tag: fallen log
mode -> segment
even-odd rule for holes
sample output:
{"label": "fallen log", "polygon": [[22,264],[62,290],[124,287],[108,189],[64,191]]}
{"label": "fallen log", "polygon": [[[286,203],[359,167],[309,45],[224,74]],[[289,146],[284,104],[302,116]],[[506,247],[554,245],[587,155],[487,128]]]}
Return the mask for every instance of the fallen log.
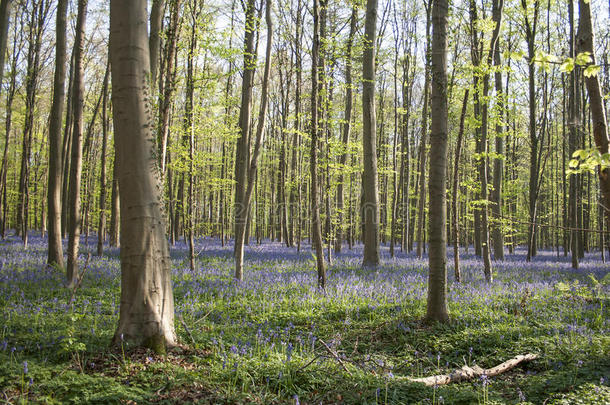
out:
{"label": "fallen log", "polygon": [[535,354],[526,354],[524,355],[519,355],[496,366],[489,369],[484,369],[476,365],[472,367],[465,365],[460,369],[458,369],[449,374],[431,376],[429,377],[417,378],[407,377],[408,381],[416,382],[425,384],[427,386],[435,386],[446,385],[452,383],[456,383],[469,380],[483,376],[492,377],[503,373],[510,370],[523,362],[530,361],[539,357]]}

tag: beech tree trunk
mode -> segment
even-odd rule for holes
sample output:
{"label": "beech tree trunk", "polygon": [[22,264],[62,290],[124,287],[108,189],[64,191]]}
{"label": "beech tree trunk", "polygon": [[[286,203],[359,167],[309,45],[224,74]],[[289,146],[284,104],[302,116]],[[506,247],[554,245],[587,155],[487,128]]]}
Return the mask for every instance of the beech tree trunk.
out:
{"label": "beech tree trunk", "polygon": [[80,195],[82,168],[83,109],[84,101],[83,78],[83,61],[85,26],[87,7],[87,0],[78,0],[78,7],[75,43],[75,62],[73,92],[73,121],[70,181],[69,208],[69,218],[67,268],[67,281],[68,287],[73,287],[78,282],[78,256],[81,226],[81,206]]}
{"label": "beech tree trunk", "polygon": [[21,235],[25,247],[27,247],[28,241],[28,225],[29,203],[30,196],[29,191],[30,164],[34,126],[34,117],[40,69],[40,55],[43,37],[44,26],[49,9],[49,4],[43,0],[38,2],[34,2],[31,6],[28,36],[27,69],[25,81],[25,113],[23,130],[21,164],[19,180],[19,197],[16,222],[16,234]]}
{"label": "beech tree trunk", "polygon": [[337,221],[335,247],[335,253],[341,252],[342,244],[344,237],[344,231],[346,228],[343,222],[344,214],[344,185],[345,179],[344,172],[344,168],[347,162],[351,129],[353,102],[352,75],[352,62],[353,54],[352,50],[354,37],[357,26],[358,10],[354,5],[350,20],[350,29],[346,49],[345,85],[346,85],[345,101],[344,120],[342,128],[342,145],[344,149],[340,157],[340,168],[337,183],[337,205],[336,209],[338,218]]}
{"label": "beech tree trunk", "polygon": [[158,353],[164,353],[167,346],[175,345],[176,339],[174,327],[174,303],[171,282],[170,260],[163,209],[160,175],[155,159],[155,145],[153,132],[153,122],[148,104],[150,63],[148,45],[146,0],[110,0],[110,57],[112,69],[112,95],[115,136],[115,148],[118,166],[117,170],[121,192],[121,297],[119,323],[113,339],[115,345],[124,340],[151,348]]}
{"label": "beech tree trunk", "polygon": [[21,44],[23,36],[17,35],[19,28],[15,22],[12,48],[11,67],[11,71],[6,100],[6,108],[7,112],[5,120],[5,142],[0,173],[0,196],[2,212],[0,219],[0,236],[5,239],[8,214],[8,199],[7,184],[8,162],[8,154],[10,142],[10,138],[12,123],[12,107],[16,91],[17,65],[21,51]]}
{"label": "beech tree trunk", "polygon": [[[166,31],[165,62],[164,70],[160,73],[161,77],[160,82],[163,82],[163,88],[159,96],[159,127],[158,131],[159,163],[162,175],[165,175],[167,166],[167,152],[169,129],[171,102],[175,87],[176,74],[175,57],[182,18],[181,20],[180,15],[181,0],[172,0],[170,7],[170,22]],[[156,67],[156,62],[151,64]],[[170,205],[173,204],[170,197]],[[151,34],[151,40],[153,39]]]}
{"label": "beech tree trunk", "polygon": [[[593,136],[597,150],[602,154],[608,154],[610,141],[608,134],[606,113],[603,96],[598,75],[589,75],[584,78],[585,84],[589,98],[589,102],[591,117]],[[591,57],[590,65],[595,65],[596,61],[594,50],[594,37],[592,20],[590,7],[590,3],[584,0],[579,0],[579,27],[577,39],[577,49],[579,53],[584,52],[589,52]],[[606,220],[610,223],[609,206],[610,208],[610,169],[601,167],[598,171],[601,193],[603,197],[603,203],[605,208]]]}
{"label": "beech tree trunk", "polygon": [[320,6],[318,0],[313,0],[313,15],[314,27],[312,49],[312,83],[311,106],[311,141],[310,150],[311,206],[312,229],[311,234],[312,240],[312,244],[315,250],[318,275],[318,288],[325,289],[326,283],[326,273],[323,248],[318,190],[318,135],[319,137],[318,129],[319,125],[318,118],[319,99],[318,88],[319,69],[318,64],[319,59],[320,37],[320,28],[319,24],[320,14]]}
{"label": "beech tree trunk", "polygon": [[453,223],[452,227],[454,254],[454,274],[457,282],[461,282],[461,277],[459,257],[459,236],[460,238],[458,206],[459,196],[459,171],[464,129],[464,124],[466,113],[469,93],[469,89],[465,89],[460,118],[459,130],[457,139],[453,174],[452,197],[452,219]]}
{"label": "beech tree trunk", "polygon": [[421,258],[423,254],[425,241],[424,238],[424,223],[425,215],[424,215],[426,199],[425,186],[425,174],[427,155],[427,151],[426,147],[428,132],[428,112],[430,81],[430,34],[431,12],[431,4],[432,0],[428,0],[425,4],[426,12],[426,45],[424,78],[424,95],[422,113],[422,119],[421,136],[419,152],[419,195],[418,204],[417,227],[417,257]]}
{"label": "beech tree trunk", "polygon": [[240,136],[237,142],[235,164],[235,180],[236,184],[235,195],[234,215],[235,243],[234,248],[235,264],[236,262],[234,279],[243,280],[243,246],[246,237],[249,207],[243,205],[248,180],[249,146],[249,141],[251,122],[252,87],[256,58],[254,53],[255,27],[255,0],[247,0],[244,45],[244,68],[242,81],[241,102],[239,120]]}
{"label": "beech tree trunk", "polygon": [[151,89],[156,89],[157,75],[159,66],[160,40],[160,35],[163,17],[164,16],[165,0],[153,0],[152,2],[150,16],[150,29],[149,44],[151,68],[150,79],[151,77]]}
{"label": "beech tree trunk", "polygon": [[536,255],[537,219],[537,207],[538,191],[539,169],[538,151],[540,139],[536,131],[536,104],[535,73],[536,65],[533,60],[535,57],[535,40],[539,11],[539,2],[534,2],[534,11],[533,20],[531,24],[528,15],[528,8],[526,0],[521,0],[521,2],[525,18],[526,37],[528,50],[528,86],[529,108],[529,126],[530,148],[530,174],[528,196],[529,220],[530,224],[528,228],[528,241],[527,262]]}
{"label": "beech tree trunk", "polygon": [[48,251],[47,264],[63,267],[63,251],[61,233],[61,207],[62,151],[61,147],[62,141],[62,122],[65,94],[66,56],[66,24],[68,0],[59,0],[56,13],[56,47],[53,98],[49,123],[49,158],[48,197],[47,201],[48,209]]}
{"label": "beech tree trunk", "polygon": [[431,321],[446,322],[449,318],[447,307],[446,236],[446,182],[448,126],[447,85],[447,26],[448,4],[447,0],[434,0],[432,7],[433,30],[431,52],[431,73],[432,77],[431,100],[430,157],[429,192],[429,268],[428,291],[426,320]]}
{"label": "beech tree trunk", "polygon": [[[505,116],[505,105],[502,78],[502,73],[500,69],[501,61],[499,46],[497,43],[499,36],[495,36],[496,43],[493,50],[493,65],[497,68],[494,73],[494,80],[496,96],[496,106],[498,117],[496,120],[495,133],[495,151],[497,155],[494,159],[493,176],[493,189],[491,199],[493,201],[492,210],[494,221],[492,228],[492,239],[494,259],[500,261],[504,261],[504,234],[502,224],[502,183],[504,167],[504,126],[502,122]],[[495,0],[493,4],[492,17],[498,26],[501,25],[504,0]]]}
{"label": "beech tree trunk", "polygon": [[[115,154],[113,165],[112,192],[111,190],[111,211],[109,231],[109,245],[112,247],[119,247],[120,214],[119,187],[117,168],[118,164],[117,159]],[[116,140],[116,134],[115,137]]]}
{"label": "beech tree trunk", "polygon": [[377,0],[367,0],[365,23],[365,41],[363,57],[363,163],[364,167],[363,174],[363,205],[362,210],[364,226],[364,250],[363,265],[374,267],[379,264],[379,204],[377,166],[377,150],[375,100],[375,48],[377,31],[376,27],[377,19]]}
{"label": "beech tree trunk", "polygon": [[[579,147],[580,107],[580,98],[577,94],[577,89],[579,89],[579,68],[575,67],[570,73],[568,77],[568,124],[569,128],[568,141],[568,155],[570,159],[573,154]],[[579,246],[580,232],[574,229],[578,227],[578,210],[577,206],[580,198],[579,174],[572,174],[569,178],[569,194],[567,224],[569,228],[572,228],[569,235],[571,258],[572,267],[576,270],[579,266]],[[574,24],[574,7],[573,2],[568,2],[568,10],[570,30],[570,57],[575,58],[576,54],[576,42]]]}
{"label": "beech tree trunk", "polygon": [[102,125],[102,148],[101,161],[100,184],[99,209],[100,214],[98,226],[97,255],[100,256],[103,254],[103,243],[105,238],[106,228],[106,199],[107,193],[106,189],[107,165],[107,160],[108,126],[108,118],[107,116],[108,102],[109,61],[104,78],[103,87],[102,116],[101,115]]}
{"label": "beech tree trunk", "polygon": [[[240,206],[244,208],[249,207],[251,202],[257,175],[257,166],[262,140],[263,132],[265,128],[268,99],[268,86],[270,78],[272,53],[273,28],[271,16],[271,0],[267,0],[266,9],[267,38],[265,68],[262,86],[261,102],[256,130],[254,147],[251,158],[249,160],[249,167],[247,171],[245,191],[241,201]],[[244,244],[246,237],[246,220],[241,225],[236,227],[235,244],[235,277],[238,281],[243,279],[243,268]],[[249,90],[251,93],[252,89],[251,84]],[[249,213],[245,210],[246,215]]]}

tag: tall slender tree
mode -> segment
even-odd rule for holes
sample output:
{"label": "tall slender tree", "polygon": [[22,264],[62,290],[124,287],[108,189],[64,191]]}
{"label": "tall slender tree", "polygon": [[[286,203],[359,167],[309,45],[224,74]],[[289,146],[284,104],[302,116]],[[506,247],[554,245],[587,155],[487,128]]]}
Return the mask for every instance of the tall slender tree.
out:
{"label": "tall slender tree", "polygon": [[48,210],[48,249],[47,264],[63,267],[63,251],[61,233],[61,203],[62,155],[61,143],[62,139],[62,122],[65,94],[66,56],[66,24],[68,0],[59,0],[56,13],[56,44],[53,98],[49,123],[49,167],[48,198],[47,202]]}
{"label": "tall slender tree", "polygon": [[319,0],[313,0],[313,16],[314,26],[312,48],[312,66],[311,123],[310,165],[311,189],[310,193],[311,201],[312,231],[311,233],[313,246],[315,251],[318,275],[318,287],[325,290],[326,282],[326,269],[324,257],[320,215],[320,201],[318,193],[318,172],[319,124],[318,120],[319,98],[318,92],[319,70],[320,28],[320,5]]}
{"label": "tall slender tree", "polygon": [[100,190],[99,203],[99,219],[98,226],[97,255],[101,256],[103,252],[103,247],[106,230],[106,214],[107,178],[107,155],[109,131],[109,122],[107,114],[108,110],[108,94],[109,72],[109,62],[108,60],[104,77],[102,93],[103,95],[101,118],[102,130],[102,140],[101,165],[99,185]]}
{"label": "tall slender tree", "polygon": [[[261,148],[263,133],[265,127],[268,103],[268,91],[271,68],[273,37],[273,28],[271,14],[272,5],[271,0],[267,0],[266,9],[267,40],[266,51],[266,56],[262,87],[261,101],[253,149],[251,158],[247,160],[249,164],[247,171],[245,190],[239,206],[244,207],[249,207],[250,205],[256,181],[258,160]],[[246,237],[246,221],[239,228],[240,233],[236,233],[235,270],[235,278],[239,280],[243,279],[243,267],[244,245]],[[246,209],[246,220],[248,214]]]}
{"label": "tall slender tree", "polygon": [[243,268],[241,264],[243,260],[243,246],[246,238],[249,207],[243,205],[245,194],[247,190],[249,154],[250,145],[249,141],[251,124],[252,84],[255,71],[256,57],[254,50],[256,33],[255,28],[255,0],[248,0],[245,12],[246,16],[245,25],[244,48],[244,65],[241,90],[241,103],[238,123],[240,134],[236,147],[235,170],[234,217],[234,231],[235,237],[234,254],[236,263],[235,272],[235,277],[238,281],[243,279]]}
{"label": "tall slender tree", "polygon": [[72,99],[74,116],[73,121],[70,174],[69,215],[67,265],[67,281],[68,287],[74,286],[78,280],[78,257],[81,226],[81,200],[82,153],[83,125],[83,106],[84,102],[83,65],[85,38],[85,25],[88,0],[78,0],[78,6],[75,44],[75,63],[73,93]]}
{"label": "tall slender tree", "polygon": [[448,125],[447,74],[447,26],[448,4],[447,0],[433,0],[432,13],[433,29],[431,51],[431,73],[432,77],[431,104],[430,153],[429,198],[430,202],[429,209],[430,214],[429,223],[429,268],[428,291],[426,320],[444,322],[449,318],[447,307],[446,236],[446,181]]}
{"label": "tall slender tree", "polygon": [[379,265],[379,205],[377,163],[377,149],[375,101],[375,65],[377,25],[377,0],[367,0],[365,22],[363,65],[363,161],[364,165],[363,178],[363,191],[362,210],[364,225],[363,232],[364,250],[363,265],[373,267]]}
{"label": "tall slender tree", "polygon": [[352,11],[350,19],[350,29],[347,41],[346,50],[345,73],[345,84],[346,88],[345,95],[345,105],[342,129],[342,145],[344,149],[340,157],[340,168],[337,184],[337,204],[336,208],[338,217],[337,221],[338,225],[336,231],[335,252],[340,253],[344,237],[344,231],[345,227],[343,222],[344,214],[344,185],[345,179],[343,167],[347,164],[347,160],[349,151],[349,143],[352,125],[353,96],[352,81],[352,77],[353,41],[357,26],[358,10],[356,6],[352,6]]}

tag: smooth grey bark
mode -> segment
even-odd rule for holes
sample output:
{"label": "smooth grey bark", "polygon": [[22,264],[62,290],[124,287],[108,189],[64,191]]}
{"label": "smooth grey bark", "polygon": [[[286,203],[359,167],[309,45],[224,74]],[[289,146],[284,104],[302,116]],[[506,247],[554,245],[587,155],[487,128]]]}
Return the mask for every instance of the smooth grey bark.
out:
{"label": "smooth grey bark", "polygon": [[149,347],[159,353],[165,352],[166,347],[176,345],[176,336],[174,326],[174,303],[171,282],[170,260],[163,209],[160,175],[155,159],[155,145],[151,112],[147,98],[149,94],[149,73],[150,67],[147,28],[146,0],[110,0],[110,56],[112,71],[112,98],[115,135],[115,148],[118,165],[117,169],[121,194],[121,297],[119,321],[113,340],[116,345],[125,341]]}
{"label": "smooth grey bark", "polygon": [[165,4],[165,0],[153,0],[152,3],[150,17],[150,26],[149,47],[151,67],[151,71],[150,75],[151,81],[151,89],[154,89],[157,81],[157,74],[159,67],[159,63],[160,45],[161,41],[160,35],[164,13]]}
{"label": "smooth grey bark", "polygon": [[171,0],[170,9],[170,18],[166,33],[165,60],[165,65],[160,80],[163,84],[159,97],[159,124],[158,133],[159,163],[162,175],[166,175],[167,165],[167,151],[169,132],[169,127],[171,104],[172,97],[175,90],[176,71],[175,58],[181,23],[180,12],[181,0]]}
{"label": "smooth grey bark", "polygon": [[363,186],[363,195],[361,212],[364,216],[363,221],[364,225],[363,232],[364,248],[363,265],[374,267],[379,264],[379,198],[378,191],[376,122],[375,103],[375,52],[377,29],[377,0],[367,0],[365,20],[365,27],[363,61]]}
{"label": "smooth grey bark", "polygon": [[[268,103],[268,86],[270,77],[272,53],[273,29],[271,14],[272,5],[271,0],[267,0],[266,9],[267,40],[266,51],[266,56],[261,93],[261,102],[256,130],[253,150],[249,162],[246,179],[247,182],[240,206],[245,208],[250,206],[256,180],[258,159],[262,142],[262,138],[265,127]],[[244,244],[246,237],[246,228],[245,222],[240,226],[236,226],[235,245],[235,278],[239,280],[243,280],[243,268]],[[253,91],[251,85],[249,91]]]}
{"label": "smooth grey bark", "polygon": [[240,136],[236,144],[235,175],[234,218],[234,233],[235,237],[234,254],[236,264],[234,277],[238,280],[243,280],[243,267],[239,263],[243,263],[243,246],[247,229],[249,205],[244,207],[243,203],[247,187],[249,155],[249,140],[251,124],[252,84],[255,71],[256,57],[254,52],[255,28],[255,0],[248,0],[246,7],[246,14],[244,44],[244,66],[241,91],[241,101],[239,119]]}
{"label": "smooth grey bark", "polygon": [[535,36],[536,36],[540,2],[534,2],[534,9],[533,22],[529,22],[527,0],[521,0],[521,4],[523,9],[525,22],[525,30],[528,52],[528,86],[529,108],[529,127],[530,149],[530,173],[528,195],[529,224],[528,231],[528,247],[526,260],[530,261],[532,256],[536,256],[536,245],[537,229],[536,225],[539,176],[539,148],[540,138],[536,132],[536,99],[535,72],[536,66],[534,62],[535,54]]}
{"label": "smooth grey bark", "polygon": [[48,209],[48,249],[47,264],[63,267],[63,251],[61,233],[61,214],[62,206],[61,195],[62,163],[62,123],[65,95],[66,57],[66,51],[67,9],[69,0],[59,0],[56,12],[56,44],[53,98],[49,123],[49,168],[47,201]]}
{"label": "smooth grey bark", "polygon": [[[597,150],[602,154],[609,154],[610,139],[608,135],[606,112],[602,90],[600,84],[598,75],[591,75],[583,77],[589,99],[590,112],[593,136]],[[591,61],[589,65],[595,65],[596,61],[594,49],[594,39],[593,26],[591,14],[590,3],[583,0],[579,0],[579,25],[577,39],[577,49],[578,53],[587,52],[591,55]],[[610,201],[610,169],[606,168],[599,168],[598,173],[606,220],[610,226],[610,217],[609,213]]]}
{"label": "smooth grey bark", "polygon": [[318,150],[319,124],[318,120],[319,98],[318,90],[319,70],[320,26],[319,22],[320,16],[320,5],[318,0],[313,0],[313,16],[314,26],[312,48],[312,83],[311,106],[311,134],[310,157],[310,172],[311,182],[310,187],[312,227],[311,235],[312,239],[312,244],[315,250],[318,275],[318,288],[325,289],[326,283],[326,271],[324,257],[321,226],[318,190]]}
{"label": "smooth grey bark", "polygon": [[426,321],[446,322],[449,318],[447,307],[446,236],[446,189],[447,143],[448,138],[447,125],[448,116],[447,95],[447,26],[448,4],[447,0],[434,0],[432,7],[433,30],[431,52],[431,113],[430,146],[429,201],[429,272]]}
{"label": "smooth grey bark", "polygon": [[[1,0],[0,3],[0,83],[3,79],[4,75],[4,67],[5,59],[8,37],[8,32],[12,7],[13,0]],[[59,8],[60,4],[57,6],[59,10]]]}
{"label": "smooth grey bark", "polygon": [[40,2],[31,4],[30,18],[28,32],[27,71],[25,81],[25,113],[23,130],[21,164],[19,180],[19,197],[16,222],[16,234],[21,235],[25,247],[27,247],[28,239],[29,190],[30,165],[33,133],[34,129],[34,116],[39,82],[40,64],[40,55],[43,38],[43,32],[49,10],[49,3],[44,0],[40,0]]}
{"label": "smooth grey bark", "polygon": [[73,46],[70,61],[70,68],[68,78],[68,87],[65,114],[65,120],[63,132],[62,159],[63,168],[62,169],[62,208],[61,227],[62,237],[66,238],[68,230],[68,209],[69,205],[67,203],[69,190],[71,142],[72,136],[72,120],[73,116],[72,111],[73,107],[72,96],[73,93],[74,59],[75,50]]}
{"label": "smooth grey bark", "polygon": [[111,190],[111,210],[109,230],[109,246],[114,247],[119,247],[120,215],[120,197],[118,181],[118,177],[117,168],[118,164],[115,153],[115,157],[113,163],[112,192]]}
{"label": "smooth grey bark", "polygon": [[424,238],[424,215],[426,199],[425,184],[425,174],[427,155],[427,148],[426,148],[428,133],[428,115],[430,84],[430,62],[431,64],[430,46],[431,4],[432,0],[428,0],[425,4],[426,12],[426,44],[424,80],[424,93],[422,113],[422,122],[421,137],[419,151],[419,195],[417,211],[417,245],[416,252],[419,259],[423,254],[425,241]]}
{"label": "smooth grey bark", "polygon": [[344,183],[345,181],[344,170],[349,154],[349,141],[351,133],[351,126],[353,106],[352,72],[353,46],[353,41],[357,26],[358,14],[358,8],[353,5],[350,20],[350,29],[346,46],[345,77],[345,86],[346,86],[344,115],[342,126],[342,143],[343,151],[340,157],[340,169],[337,181],[337,198],[336,202],[337,220],[338,226],[336,227],[335,252],[337,253],[341,252],[342,245],[344,237],[344,231],[346,228],[343,222],[345,205],[344,200]]}
{"label": "smooth grey bark", "polygon": [[21,52],[21,45],[23,37],[23,32],[15,23],[14,27],[12,49],[10,77],[6,99],[6,107],[7,113],[5,119],[5,142],[0,173],[0,196],[2,212],[0,219],[0,236],[4,239],[6,235],[8,208],[7,178],[8,168],[8,153],[9,149],[12,124],[12,107],[17,86],[17,65]]}
{"label": "smooth grey bark", "polygon": [[109,71],[109,60],[103,82],[103,94],[101,120],[102,120],[102,145],[101,158],[100,185],[99,208],[100,216],[99,214],[98,230],[97,234],[98,238],[97,243],[97,255],[100,256],[103,254],[103,243],[105,238],[106,228],[106,208],[107,184],[106,180],[107,174],[107,157],[108,131],[108,126],[109,124],[107,115],[108,105],[108,93]]}
{"label": "smooth grey bark", "polygon": [[459,130],[457,139],[453,172],[452,197],[452,233],[454,257],[454,273],[456,282],[461,282],[461,278],[459,254],[459,239],[460,237],[459,222],[458,203],[459,199],[459,171],[463,139],[465,119],[467,108],[469,92],[468,88],[464,91],[464,95],[460,117]]}
{"label": "smooth grey bark", "polygon": [[[480,153],[482,153],[478,160],[479,178],[481,189],[480,193],[482,204],[481,211],[481,226],[482,252],[485,278],[487,282],[493,281],[493,273],[491,263],[491,251],[489,234],[488,207],[488,166],[487,162],[488,126],[488,115],[489,103],[488,98],[490,85],[489,82],[489,74],[486,69],[482,77],[483,87],[482,96],[478,99],[481,104]],[[502,23],[503,0],[493,0],[492,5],[492,20],[495,24],[490,40],[489,48],[484,67],[482,68],[487,69],[492,65],[494,55],[498,46],[498,41]]]}
{"label": "smooth grey bark", "polygon": [[81,225],[81,187],[82,165],[83,113],[84,98],[83,79],[83,62],[85,26],[87,10],[87,0],[78,0],[78,6],[75,43],[75,64],[72,103],[73,101],[73,123],[70,171],[69,217],[67,263],[66,274],[68,287],[73,287],[78,281],[78,259]]}
{"label": "smooth grey bark", "polygon": [[[577,96],[577,89],[580,88],[579,83],[579,68],[575,67],[570,73],[568,77],[568,124],[569,128],[568,141],[568,146],[569,158],[579,147],[580,107],[580,97]],[[573,228],[578,228],[578,223],[577,216],[578,212],[577,207],[580,196],[580,190],[579,181],[580,175],[576,174],[572,174],[569,178],[569,193],[568,208],[567,225],[571,228],[569,236],[572,268],[577,269],[579,266],[579,245],[580,233]],[[568,14],[570,29],[570,57],[575,59],[576,53],[576,42],[574,24],[574,1],[568,1]]]}
{"label": "smooth grey bark", "polygon": [[[194,146],[195,130],[193,120],[193,102],[195,87],[194,67],[195,59],[195,51],[197,48],[198,31],[197,30],[198,21],[201,10],[201,3],[195,1],[190,3],[190,16],[191,20],[189,46],[187,58],[186,91],[183,131],[183,146],[188,148],[189,153],[188,160],[188,172],[189,182],[187,200],[186,222],[189,253],[189,263],[191,272],[195,270],[194,231]],[[183,189],[186,175],[186,173],[182,173],[180,189]]]}
{"label": "smooth grey bark", "polygon": [[[492,210],[494,221],[492,228],[492,242],[494,255],[494,259],[500,261],[504,261],[504,234],[502,224],[502,189],[504,166],[504,127],[503,122],[505,114],[505,104],[502,78],[500,49],[496,42],[493,52],[493,65],[496,69],[494,71],[494,81],[496,96],[496,108],[498,116],[495,127],[495,151],[497,156],[494,158],[493,175],[493,190],[491,194],[491,200],[493,201]],[[501,24],[504,0],[497,0],[493,2],[492,18],[497,24]]]}
{"label": "smooth grey bark", "polygon": [[[7,44],[12,0],[2,0],[0,3],[0,86],[4,78],[4,67]],[[8,205],[6,200],[8,196],[6,188],[6,177],[8,169],[8,152],[10,137],[10,132],[6,131],[4,152],[0,169],[0,208],[4,207],[0,219],[0,236],[4,238],[6,223],[6,213]],[[7,111],[7,122],[10,122],[11,106],[14,93],[9,92],[6,109]],[[11,82],[13,82],[15,77],[15,72],[11,72]],[[12,53],[16,54],[18,52],[15,48]],[[14,41],[17,41],[17,35],[15,35]],[[9,88],[14,88],[14,86],[9,86]]]}
{"label": "smooth grey bark", "polygon": [[290,169],[293,180],[290,187],[290,218],[289,237],[291,246],[297,245],[297,251],[300,251],[301,233],[301,221],[300,217],[301,207],[301,197],[300,199],[301,186],[298,182],[300,173],[299,158],[301,154],[299,154],[299,132],[301,129],[301,98],[302,76],[302,65],[301,40],[303,35],[301,15],[302,5],[301,0],[297,0],[296,18],[295,29],[294,54],[296,74],[295,91],[295,118],[294,131],[292,139],[291,170]]}

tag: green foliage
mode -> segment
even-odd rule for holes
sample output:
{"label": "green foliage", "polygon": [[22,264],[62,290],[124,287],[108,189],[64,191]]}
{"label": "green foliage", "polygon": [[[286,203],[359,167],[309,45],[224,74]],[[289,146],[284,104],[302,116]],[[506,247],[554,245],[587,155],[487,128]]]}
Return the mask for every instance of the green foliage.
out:
{"label": "green foliage", "polygon": [[604,169],[610,167],[610,153],[601,154],[597,148],[589,148],[587,149],[581,149],[574,152],[572,158],[569,162],[569,167],[566,171],[566,175],[570,175],[584,173],[595,173],[599,168]]}

